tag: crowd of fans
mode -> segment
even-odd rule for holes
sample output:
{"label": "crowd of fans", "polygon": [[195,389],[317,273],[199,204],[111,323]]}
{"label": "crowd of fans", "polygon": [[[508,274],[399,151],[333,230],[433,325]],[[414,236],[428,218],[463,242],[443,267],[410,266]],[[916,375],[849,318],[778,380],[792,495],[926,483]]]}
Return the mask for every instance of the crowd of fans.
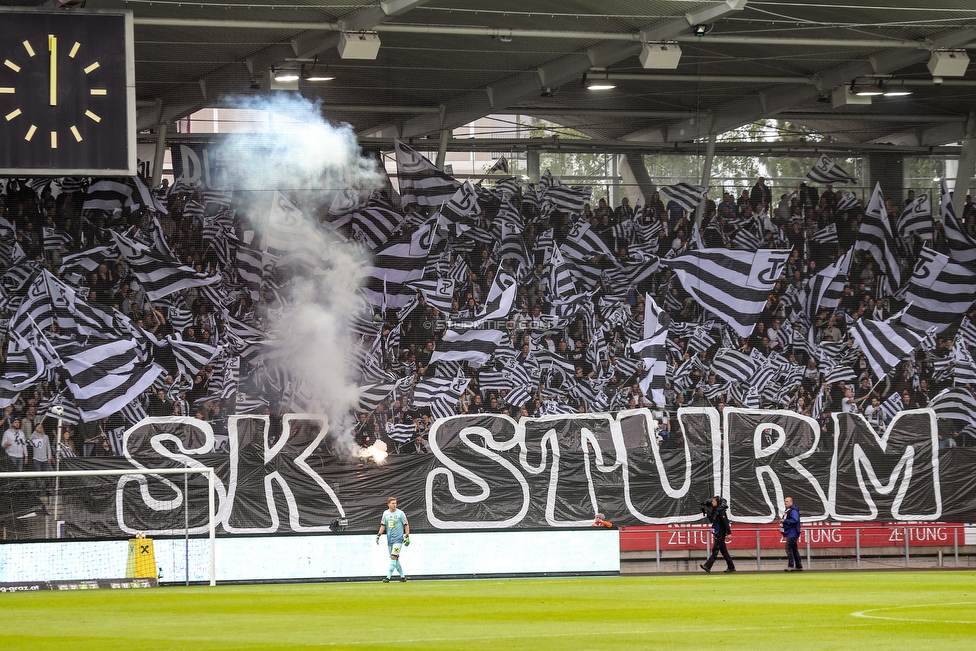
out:
{"label": "crowd of fans", "polygon": [[[719,200],[707,199],[698,229],[693,214],[655,192],[642,205],[632,206],[625,197],[614,207],[605,196],[584,206],[579,216],[553,211],[541,216],[532,205],[521,204],[526,225],[521,239],[533,257],[528,269],[518,269],[511,259],[496,259],[494,242],[442,249],[446,266],[463,257],[468,274],[455,288],[451,310],[444,314],[424,301],[404,316],[392,310],[374,315],[384,337],[397,328],[400,337],[384,361],[385,370],[397,377],[413,377],[406,387],[438,372],[431,360],[450,319],[473,316],[483,309],[494,278],[503,269],[520,279],[516,301],[503,326],[511,344],[479,370],[464,362],[459,368],[471,380],[454,409],[456,414],[497,413],[519,418],[557,412],[611,411],[648,406],[660,425],[656,434],[664,446],[678,446],[681,438],[674,415],[681,406],[738,406],[743,401],[714,387],[721,382],[709,368],[716,351],[729,343],[720,336],[704,350],[689,350],[690,331],[680,326],[710,319],[665,266],[627,289],[598,286],[588,296],[593,307],[564,322],[554,318],[546,250],[540,245],[549,231],[558,246],[578,218],[586,221],[618,261],[632,260],[634,248],[648,249],[626,222],[645,228],[656,223],[653,253],[662,258],[677,256],[695,246],[730,247],[745,223],[760,223],[764,248],[793,248],[789,262],[752,335],[734,342],[741,350],[781,355],[804,370],[801,382],[777,402],[762,398],[763,407],[788,409],[820,418],[829,430],[832,411],[860,411],[879,429],[886,423],[878,404],[898,392],[905,408],[925,407],[935,394],[954,380],[936,368],[953,344],[954,327],[945,331],[931,349],[919,351],[884,378],[873,377],[862,355],[853,363],[854,381],[826,382],[825,369],[787,334],[793,328],[782,308],[783,296],[834,261],[855,243],[865,200],[842,212],[836,210],[841,195],[829,186],[821,191],[807,185],[774,189],[761,178],[752,186],[723,192]],[[111,213],[84,210],[86,182],[36,185],[9,179],[0,198],[0,259],[4,317],[8,319],[25,287],[17,272],[27,262],[59,276],[66,256],[112,242],[110,232],[144,227],[149,211],[124,209]],[[115,309],[158,338],[179,333],[184,340],[207,344],[219,341],[223,306],[216,306],[197,288],[181,292],[186,311],[175,325],[172,312],[150,303],[121,256],[72,281],[87,292],[87,301]],[[815,341],[845,341],[850,324],[861,318],[884,319],[897,309],[897,301],[878,293],[879,267],[867,252],[855,253],[840,306],[810,315]],[[226,435],[226,417],[237,410],[234,394],[213,398],[214,365],[205,365],[195,377],[162,376],[140,401],[148,416],[188,415],[210,422],[219,437]],[[219,257],[205,239],[205,219],[213,210],[201,191],[187,188],[174,192],[165,185],[155,191],[168,210],[156,218],[169,245],[182,262],[204,273],[221,268]],[[364,447],[384,439],[391,451],[422,454],[430,449],[425,439],[433,421],[429,409],[414,407],[409,388],[392,392],[372,409],[356,414],[355,438]],[[637,359],[627,347],[642,338],[646,296],[652,297],[673,323],[668,359],[670,373],[693,355],[702,361],[677,387],[669,374],[665,404],[654,404],[638,385],[644,368],[622,362]],[[53,437],[49,408],[60,397],[70,397],[57,370],[6,407],[1,425],[7,464],[37,431]],[[510,389],[483,388],[485,373],[528,363],[541,350],[570,363],[574,373],[555,382],[545,372],[532,374],[527,400],[509,404]],[[64,456],[114,455],[110,433],[131,425],[120,413],[100,420],[67,425],[59,445]],[[230,315],[259,329],[266,327],[277,296],[254,300],[245,293],[229,309]],[[973,445],[960,423],[939,421],[943,446]],[[241,385],[265,404],[257,411],[280,421],[275,396],[247,384],[246,372]],[[626,317],[612,326],[604,323],[604,300],[612,294],[622,299]],[[837,243],[816,244],[810,236],[833,223],[837,228]],[[976,210],[968,196],[961,223],[976,238]],[[904,199],[887,198],[888,215],[896,216],[914,197],[910,191]],[[935,221],[934,249],[949,253],[939,221]],[[488,203],[480,218],[483,231],[490,231],[494,208]],[[615,263],[604,255],[590,262],[608,269]],[[408,436],[389,434],[403,424],[414,428]],[[373,337],[366,335],[359,344],[371,348]],[[237,219],[234,229],[241,233],[247,225]],[[823,391],[819,414],[813,404]],[[8,351],[6,335],[0,353]],[[976,322],[976,312],[963,317]]]}

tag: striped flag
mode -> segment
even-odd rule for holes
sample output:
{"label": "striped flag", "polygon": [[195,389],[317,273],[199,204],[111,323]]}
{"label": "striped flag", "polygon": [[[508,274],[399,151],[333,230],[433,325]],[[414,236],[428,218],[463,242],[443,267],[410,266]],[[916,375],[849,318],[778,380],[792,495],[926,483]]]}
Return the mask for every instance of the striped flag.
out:
{"label": "striped flag", "polygon": [[826,155],[821,155],[820,159],[814,165],[806,176],[806,180],[812,183],[824,185],[828,184],[841,186],[856,181],[854,177],[848,174]]}
{"label": "striped flag", "polygon": [[821,306],[832,309],[838,306],[842,297],[850,264],[853,257],[853,252],[850,248],[843,256],[820,272],[804,282],[801,298],[801,304],[807,316],[813,318]]}
{"label": "striped flag", "polygon": [[167,336],[166,340],[176,360],[180,372],[186,377],[192,378],[206,365],[210,363],[220,353],[220,348],[201,343],[187,341],[171,336]]}
{"label": "striped flag", "polygon": [[896,391],[879,405],[886,421],[890,421],[899,412],[903,409],[903,402],[901,396],[901,394]]}
{"label": "striped flag", "polygon": [[376,409],[379,404],[391,394],[396,386],[396,383],[388,382],[386,383],[377,383],[360,386],[357,411],[362,412],[370,412]]}
{"label": "striped flag", "polygon": [[220,282],[222,277],[218,274],[208,276],[182,264],[176,258],[168,258],[158,252],[154,252],[146,245],[113,232],[112,235],[119,250],[126,259],[132,272],[146,291],[146,298],[151,301],[165,297],[175,292],[194,287],[200,287]]}
{"label": "striped flag", "polygon": [[901,239],[908,239],[912,234],[916,235],[921,239],[931,241],[934,236],[934,223],[932,217],[931,203],[928,194],[922,194],[905,207],[898,219],[896,225],[896,232]]}
{"label": "striped flag", "polygon": [[395,150],[397,169],[397,177],[402,205],[415,204],[422,206],[439,206],[451,199],[461,184],[450,175],[437,168],[425,157],[399,140],[395,140]]}
{"label": "striped flag", "polygon": [[894,237],[890,229],[888,216],[884,206],[884,198],[881,191],[880,183],[877,183],[873,194],[860,226],[855,250],[865,250],[871,253],[884,277],[884,281],[888,283],[885,292],[892,293],[901,286],[900,268],[895,253]]}
{"label": "striped flag", "polygon": [[439,278],[437,279],[425,279],[417,281],[412,281],[408,284],[423,295],[425,303],[434,307],[443,314],[449,314],[452,310],[456,281],[450,278],[446,279]]}
{"label": "striped flag", "polygon": [[857,375],[850,366],[838,364],[830,367],[824,374],[824,381],[828,384],[835,384],[841,381],[848,382],[855,382],[857,379]]}
{"label": "striped flag", "polygon": [[273,195],[268,215],[267,230],[263,249],[269,254],[279,258],[278,266],[282,267],[294,265],[307,270],[328,266],[328,243],[322,232],[305,217],[304,213],[284,197],[277,189]]}
{"label": "striped flag", "polygon": [[838,240],[837,227],[835,223],[832,223],[821,229],[815,232],[810,238],[810,243],[824,245],[838,245]]}
{"label": "striped flag", "polygon": [[685,290],[707,309],[729,324],[739,336],[750,335],[766,306],[771,291],[782,274],[791,251],[762,249],[756,252],[736,251],[724,249],[703,249],[678,256],[664,263],[673,269]]}
{"label": "striped flag", "polygon": [[424,275],[434,235],[433,224],[426,224],[411,234],[405,234],[376,251],[373,258],[373,266],[365,269],[365,283],[362,290],[372,305],[396,309],[402,308],[417,296],[417,290],[411,288],[408,283],[421,280]]}
{"label": "striped flag", "polygon": [[666,402],[664,393],[667,366],[666,357],[666,344],[668,333],[667,328],[661,328],[658,332],[647,338],[632,345],[633,352],[643,360],[644,368],[648,373],[640,380],[639,384],[644,395],[649,397],[652,402],[660,408],[664,408]]}
{"label": "striped flag", "polygon": [[968,267],[926,246],[919,253],[914,272],[907,286],[905,299],[909,304],[900,322],[905,325],[926,331],[930,328],[935,328],[937,332],[942,332],[958,319],[960,315],[968,311],[976,300],[976,273]]}
{"label": "striped flag", "polygon": [[386,433],[391,440],[400,443],[405,443],[410,441],[416,436],[417,428],[416,423],[395,423],[388,421],[386,425]]}
{"label": "striped flag", "polygon": [[875,321],[862,318],[855,322],[850,331],[851,337],[864,354],[873,372],[878,379],[884,378],[892,368],[909,355],[921,342],[925,337],[924,333],[916,331],[906,326],[895,325],[885,321]]}
{"label": "striped flag", "polygon": [[566,186],[554,180],[543,196],[543,207],[549,206],[566,214],[578,214],[586,202],[590,200],[592,193],[590,188],[579,186]]}
{"label": "striped flag", "polygon": [[967,264],[976,261],[976,241],[967,234],[964,228],[959,222],[955,213],[945,179],[943,179],[942,184],[941,212],[944,230],[951,252],[951,256],[954,261]]}
{"label": "striped flag", "polygon": [[938,394],[929,402],[928,407],[934,410],[938,418],[963,421],[972,424],[976,423],[976,399],[970,390],[960,387],[946,388]]}
{"label": "striped flag", "polygon": [[722,348],[716,354],[712,363],[712,370],[719,376],[731,381],[740,382],[746,382],[759,370],[759,364],[752,356],[737,350]]}
{"label": "striped flag", "polygon": [[496,276],[488,295],[484,308],[479,314],[467,319],[457,319],[450,322],[451,327],[469,329],[480,327],[485,321],[497,319],[505,319],[511,311],[519,286],[511,275],[501,271]]}
{"label": "striped flag", "polygon": [[416,407],[431,407],[437,403],[445,403],[452,405],[457,402],[468,386],[469,380],[460,370],[454,378],[425,378],[415,385],[411,406]]}
{"label": "striped flag", "polygon": [[476,368],[484,365],[494,352],[495,348],[508,338],[504,331],[491,329],[487,330],[477,329],[460,332],[449,328],[444,334],[433,353],[430,360],[431,364],[443,361],[466,361]]}
{"label": "striped flag", "polygon": [[389,240],[400,226],[404,218],[394,211],[378,207],[365,207],[345,217],[350,225],[353,239],[364,243],[371,249],[375,249]]}
{"label": "striped flag", "polygon": [[695,211],[707,193],[707,188],[682,182],[674,185],[661,186],[658,191],[671,200],[676,202],[689,212]]}
{"label": "striped flag", "polygon": [[838,201],[836,207],[835,213],[839,214],[850,211],[858,206],[858,201],[854,193],[849,190],[845,190]]}
{"label": "striped flag", "polygon": [[63,367],[68,375],[66,383],[83,418],[89,422],[114,414],[132,401],[150,386],[164,370],[158,364],[140,361],[137,343],[131,340],[116,340],[93,346],[82,344],[71,345],[59,351],[64,362]]}
{"label": "striped flag", "polygon": [[548,293],[550,297],[563,299],[577,294],[577,290],[573,275],[573,270],[565,260],[562,253],[559,248],[553,247],[552,255],[549,261],[549,266]]}

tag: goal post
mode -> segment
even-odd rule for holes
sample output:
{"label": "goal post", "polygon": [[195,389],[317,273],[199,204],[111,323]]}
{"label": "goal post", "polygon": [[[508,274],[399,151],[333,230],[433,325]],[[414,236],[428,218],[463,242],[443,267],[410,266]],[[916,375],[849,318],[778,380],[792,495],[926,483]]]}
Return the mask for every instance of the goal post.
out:
{"label": "goal post", "polygon": [[[39,509],[54,519],[55,531],[53,536],[48,526],[40,536],[35,530],[25,535],[8,537],[8,525],[3,526],[3,538],[0,542],[0,583],[5,582],[17,563],[44,563],[46,559],[63,559],[81,557],[86,553],[95,555],[115,552],[112,543],[120,543],[121,534],[98,540],[75,540],[63,537],[62,524],[68,513],[65,495],[70,490],[62,480],[81,480],[85,478],[114,477],[127,477],[140,478],[140,488],[145,489],[145,478],[183,476],[183,488],[177,499],[182,500],[184,523],[183,530],[186,540],[185,557],[187,581],[190,575],[190,525],[188,480],[190,476],[203,475],[207,480],[207,546],[206,563],[209,567],[209,585],[216,586],[216,549],[215,470],[209,467],[185,467],[158,469],[115,469],[91,470],[0,472],[0,497],[10,512],[8,517],[18,519],[35,518]],[[103,488],[112,492],[111,496],[99,496],[103,499],[122,500],[121,487],[114,484]],[[33,503],[38,507],[33,512],[17,515],[16,506]],[[51,545],[61,543],[62,547],[41,552],[37,545]],[[35,568],[34,576],[43,576],[45,568]],[[52,578],[59,579],[91,577],[68,577],[61,575]],[[91,489],[74,487],[75,493]],[[97,578],[122,579],[121,575]],[[177,486],[171,482],[167,482],[171,488]]]}

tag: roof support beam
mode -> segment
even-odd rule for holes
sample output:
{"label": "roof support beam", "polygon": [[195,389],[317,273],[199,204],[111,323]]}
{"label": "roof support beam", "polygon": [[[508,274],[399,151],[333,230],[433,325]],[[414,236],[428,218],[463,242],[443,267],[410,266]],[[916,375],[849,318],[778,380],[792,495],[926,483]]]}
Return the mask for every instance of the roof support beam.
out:
{"label": "roof support beam", "polygon": [[[712,108],[714,118],[710,132],[722,133],[751,123],[763,118],[772,117],[802,103],[815,100],[820,94],[819,88],[802,85],[787,85],[778,88],[773,92],[747,96]],[[851,79],[873,74],[891,74],[908,66],[926,60],[929,55],[927,50],[894,49],[880,52],[866,61],[854,61],[831,68],[820,73],[821,87],[824,91],[849,83]],[[947,33],[931,42],[932,48],[944,48],[961,47],[976,41],[976,28],[967,27]],[[674,126],[684,126],[678,139],[686,140],[704,135],[697,126],[685,123],[666,127],[668,135],[675,131]]]}
{"label": "roof support beam", "polygon": [[959,157],[952,204],[955,214],[962,220],[966,197],[970,189],[970,181],[976,169],[976,111],[970,115],[966,128],[966,137],[963,141],[961,153]]}
{"label": "roof support beam", "polygon": [[354,12],[348,16],[342,18],[338,23],[339,31],[326,34],[314,31],[298,36],[291,41],[296,57],[301,58],[311,57],[338,45],[342,31],[349,31],[354,32],[373,29],[385,21],[388,17],[401,15],[416,7],[426,4],[430,0],[391,0]]}
{"label": "roof support beam", "polygon": [[[166,108],[159,120],[169,122],[189,114],[207,104],[207,98],[218,98],[224,95],[244,92],[249,86],[256,73],[261,75],[268,67],[297,53],[298,49],[293,42],[290,46],[285,44],[270,46],[252,54],[246,61],[246,74],[241,61],[229,64],[197,80],[200,95],[187,101],[187,86],[182,86],[166,93],[160,99]],[[307,51],[300,54],[307,56],[324,50],[338,43],[340,31],[347,28],[353,31],[365,30],[374,27],[392,15],[398,15],[429,0],[385,0],[376,6],[365,8],[345,16],[337,23],[320,23],[321,27],[335,32],[324,37],[321,33],[313,32],[318,46],[307,40],[303,45]],[[155,123],[149,111],[138,111],[137,116],[137,128],[141,130],[152,127]],[[153,24],[151,19],[136,19],[137,24]],[[322,44],[334,37],[335,41],[331,46]],[[308,29],[319,29],[319,24],[311,23]]]}
{"label": "roof support beam", "polygon": [[[573,54],[543,66],[538,71],[516,74],[480,90],[469,92],[451,99],[444,103],[444,114],[440,122],[432,116],[419,116],[404,122],[402,133],[404,137],[425,135],[444,129],[452,129],[487,115],[497,108],[505,108],[541,91],[544,86],[558,86],[577,78],[594,66],[604,67],[639,54],[641,50],[641,42],[604,41],[583,53]],[[744,7],[746,0],[728,0],[724,2],[641,31],[642,40],[653,41],[666,40],[689,32],[694,25],[714,20]]]}

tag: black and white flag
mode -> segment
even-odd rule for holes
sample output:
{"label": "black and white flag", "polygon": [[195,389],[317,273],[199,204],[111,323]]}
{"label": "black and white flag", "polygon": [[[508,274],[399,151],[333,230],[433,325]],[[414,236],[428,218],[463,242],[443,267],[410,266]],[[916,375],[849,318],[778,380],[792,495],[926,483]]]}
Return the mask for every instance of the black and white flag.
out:
{"label": "black and white flag", "polygon": [[783,273],[791,251],[762,249],[756,252],[736,251],[724,249],[703,249],[681,255],[663,262],[674,270],[684,289],[702,305],[730,325],[737,334],[744,337],[750,335],[767,303],[771,291]]}
{"label": "black and white flag", "polygon": [[881,191],[880,183],[878,183],[862,220],[855,245],[855,250],[865,250],[871,253],[884,276],[884,280],[887,284],[886,291],[891,294],[901,286],[901,278],[900,267],[895,252],[894,238],[890,228],[888,216],[884,206],[884,198]]}
{"label": "black and white flag", "polygon": [[925,331],[934,327],[936,333],[941,332],[958,320],[960,315],[968,311],[976,300],[976,271],[926,246],[919,253],[914,272],[907,286],[905,296],[908,306],[900,321],[902,324]]}
{"label": "black and white flag", "polygon": [[422,206],[440,206],[452,197],[461,184],[450,175],[434,166],[428,159],[402,142],[398,140],[395,143],[397,174],[402,205],[416,204]]}
{"label": "black and white flag", "polygon": [[826,155],[821,155],[820,159],[814,165],[806,176],[806,180],[812,183],[824,185],[828,184],[842,186],[857,180],[854,177],[848,174]]}
{"label": "black and white flag", "polygon": [[858,200],[855,194],[849,190],[845,190],[841,195],[836,206],[835,213],[839,215],[839,214],[850,211],[858,206]]}
{"label": "black and white flag", "polygon": [[208,276],[182,264],[176,258],[168,259],[146,245],[113,232],[113,237],[120,252],[126,258],[131,270],[145,290],[147,299],[151,301],[163,298],[175,292],[194,287],[201,287],[220,282],[221,278],[219,274]]}
{"label": "black and white flag", "polygon": [[475,368],[483,366],[494,353],[495,349],[507,339],[507,335],[504,331],[491,329],[476,329],[464,331],[459,331],[448,329],[431,356],[430,363],[449,361],[465,361]]}
{"label": "black and white flag", "polygon": [[686,211],[690,212],[695,211],[707,193],[707,188],[682,182],[674,185],[661,186],[659,189],[660,193],[683,207]]}
{"label": "black and white flag", "polygon": [[836,245],[838,242],[837,228],[836,223],[832,223],[819,230],[809,237],[812,244],[831,245]]}
{"label": "black and white flag", "polygon": [[922,194],[905,207],[897,221],[896,232],[900,238],[905,239],[914,234],[921,239],[931,241],[934,236],[934,223],[932,217],[931,203],[928,194]]}
{"label": "black and white flag", "polygon": [[960,223],[955,213],[945,179],[942,180],[941,214],[945,235],[951,251],[951,256],[954,261],[968,264],[976,262],[976,240],[969,236],[965,229]]}
{"label": "black and white flag", "polygon": [[855,322],[850,331],[851,337],[864,354],[873,372],[878,379],[884,378],[892,368],[907,357],[919,345],[926,335],[906,326],[892,324],[886,321],[875,321],[862,318]]}

